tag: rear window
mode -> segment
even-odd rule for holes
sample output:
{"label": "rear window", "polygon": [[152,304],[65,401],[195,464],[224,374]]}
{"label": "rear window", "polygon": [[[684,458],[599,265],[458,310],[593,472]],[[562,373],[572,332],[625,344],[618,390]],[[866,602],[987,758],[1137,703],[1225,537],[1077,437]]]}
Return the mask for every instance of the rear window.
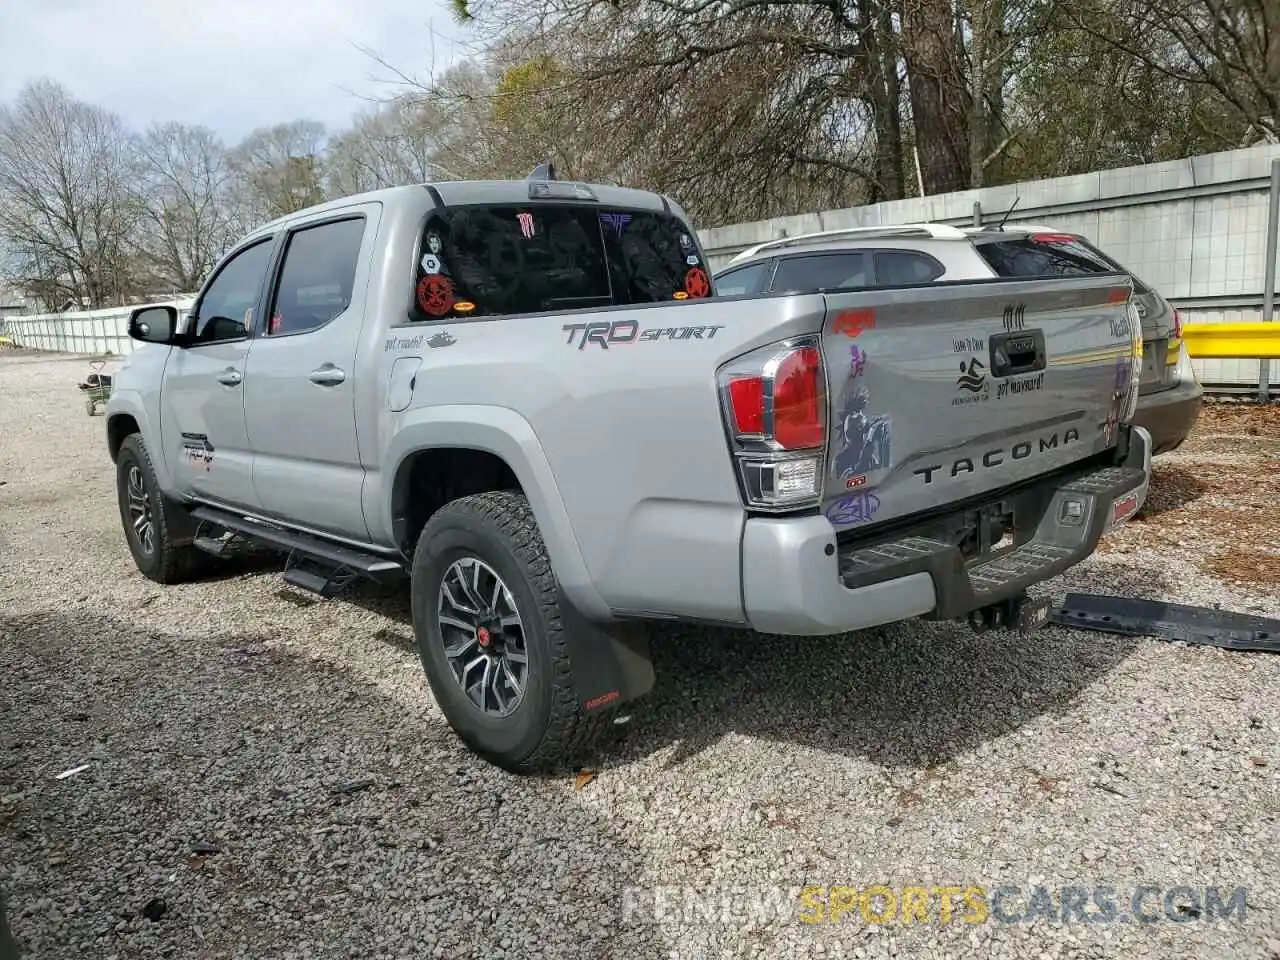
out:
{"label": "rear window", "polygon": [[1065,234],[1055,234],[1041,239],[1025,235],[990,241],[980,241],[975,245],[978,252],[998,276],[1013,278],[1080,275],[1125,271],[1121,267],[1082,238]]}
{"label": "rear window", "polygon": [[663,213],[582,206],[535,205],[460,206],[431,214],[425,225],[415,277],[414,311],[418,320],[465,316],[495,316],[696,298],[711,295],[711,281],[686,226],[676,217]]}

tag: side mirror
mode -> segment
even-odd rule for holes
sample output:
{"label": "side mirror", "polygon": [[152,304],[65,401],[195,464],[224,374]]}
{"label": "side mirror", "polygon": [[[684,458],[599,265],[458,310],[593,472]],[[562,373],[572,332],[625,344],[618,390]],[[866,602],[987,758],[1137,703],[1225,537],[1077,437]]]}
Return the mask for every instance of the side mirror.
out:
{"label": "side mirror", "polygon": [[178,316],[176,308],[167,305],[142,307],[133,311],[130,316],[128,331],[130,337],[139,341],[151,343],[170,344],[174,342]]}

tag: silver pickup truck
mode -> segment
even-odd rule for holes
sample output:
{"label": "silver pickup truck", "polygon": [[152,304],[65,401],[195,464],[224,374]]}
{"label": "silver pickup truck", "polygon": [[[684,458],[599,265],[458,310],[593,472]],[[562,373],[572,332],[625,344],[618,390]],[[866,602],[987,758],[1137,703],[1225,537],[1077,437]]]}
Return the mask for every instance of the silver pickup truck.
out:
{"label": "silver pickup truck", "polygon": [[1116,273],[1047,280],[993,280],[718,298],[696,235],[677,202],[655,193],[557,180],[544,166],[526,181],[455,182],[399,187],[328,202],[262,226],[237,245],[209,276],[186,317],[167,305],[138,308],[129,323],[138,347],[117,375],[105,419],[125,536],[140,571],[161,584],[196,577],[215,558],[265,546],[285,553],[284,580],[328,597],[359,579],[410,582],[413,624],[428,683],[451,726],[475,752],[513,771],[559,767],[618,706],[649,691],[654,681],[644,626],[649,621],[695,621],[790,635],[831,635],[910,618],[969,619],[977,628],[1042,623],[1045,608],[1027,603],[1025,590],[1089,556],[1103,533],[1141,508],[1150,476],[1150,436],[1133,425],[1142,348],[1129,277]]}

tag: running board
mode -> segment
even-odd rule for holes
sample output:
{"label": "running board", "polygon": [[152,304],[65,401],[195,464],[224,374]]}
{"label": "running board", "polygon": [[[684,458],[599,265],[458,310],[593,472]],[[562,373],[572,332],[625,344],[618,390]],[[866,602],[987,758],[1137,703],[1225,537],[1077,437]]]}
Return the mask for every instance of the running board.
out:
{"label": "running board", "polygon": [[1053,622],[1063,626],[1131,636],[1149,636],[1235,650],[1280,653],[1280,620],[1196,606],[1111,596],[1068,593],[1061,608],[1050,616]]}
{"label": "running board", "polygon": [[[289,571],[297,566],[296,557],[310,561],[307,567],[320,566],[331,568],[335,572],[328,580],[345,579],[339,572],[346,571],[379,582],[389,582],[399,579],[404,573],[403,564],[386,557],[329,541],[320,537],[291,530],[265,522],[252,520],[232,513],[206,506],[198,506],[191,511],[192,519],[226,529],[239,536],[267,544],[290,554]],[[303,573],[315,575],[311,569],[300,571],[291,582],[298,586],[304,586],[296,579],[311,583],[310,577],[303,577]]]}

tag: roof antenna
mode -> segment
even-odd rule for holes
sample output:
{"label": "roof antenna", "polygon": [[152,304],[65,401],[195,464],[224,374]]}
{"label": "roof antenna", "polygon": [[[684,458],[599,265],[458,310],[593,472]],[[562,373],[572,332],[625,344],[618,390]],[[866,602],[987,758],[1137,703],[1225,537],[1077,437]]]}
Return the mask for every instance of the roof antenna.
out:
{"label": "roof antenna", "polygon": [[996,231],[1002,231],[1004,226],[1013,210],[1017,205],[1020,199],[1020,195],[1018,195],[1011,206],[1005,213],[1002,219],[996,227]]}
{"label": "roof antenna", "polygon": [[528,180],[556,180],[555,168],[551,160],[547,160],[538,164],[535,168],[526,178]]}

